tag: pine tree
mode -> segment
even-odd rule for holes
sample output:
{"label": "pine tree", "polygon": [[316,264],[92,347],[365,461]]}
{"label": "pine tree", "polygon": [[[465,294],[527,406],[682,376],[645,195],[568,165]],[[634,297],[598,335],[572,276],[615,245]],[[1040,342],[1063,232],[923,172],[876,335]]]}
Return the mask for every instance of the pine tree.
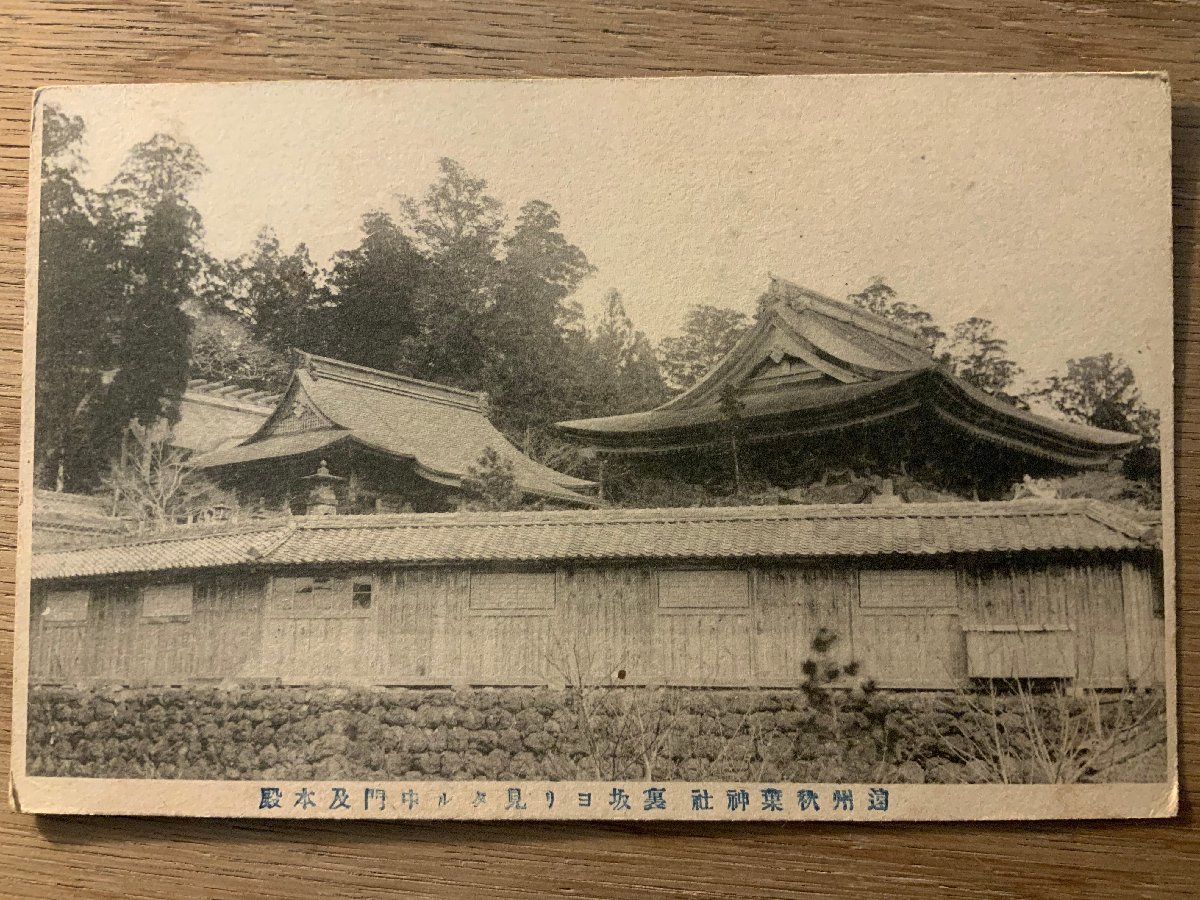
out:
{"label": "pine tree", "polygon": [[320,352],[325,338],[322,317],[328,296],[319,283],[319,273],[304,244],[298,244],[291,253],[285,255],[273,230],[265,227],[258,233],[252,251],[231,264],[229,296],[224,306],[235,310],[249,324],[256,339],[272,352],[283,354],[293,349]]}
{"label": "pine tree", "polygon": [[978,317],[972,317],[956,325],[941,354],[942,359],[957,376],[987,392],[1015,403],[1016,399],[1007,392],[1022,369],[1007,356],[1007,342],[998,336],[994,324],[989,320]]}
{"label": "pine tree", "polygon": [[591,333],[593,356],[588,365],[594,380],[588,391],[592,402],[587,414],[602,415],[648,409],[659,405],[668,395],[652,345],[643,333],[635,328],[624,307],[620,293],[611,288],[605,299],[605,306]]}
{"label": "pine tree", "polygon": [[899,299],[896,291],[880,276],[875,276],[863,290],[849,295],[846,299],[851,303],[911,330],[923,338],[927,347],[933,349],[939,346],[946,338],[946,334],[935,322],[931,314],[915,305]]}
{"label": "pine tree", "polygon": [[187,195],[205,170],[195,149],[162,134],[134,147],[114,181],[101,193],[84,189],[78,175],[83,165],[77,150],[84,133],[83,122],[48,107],[44,110],[42,238],[39,264],[39,353],[37,451],[41,483],[79,492],[95,487],[118,447],[127,422],[134,420],[148,426],[162,419],[173,423],[187,379],[189,319],[183,309],[202,265],[202,224]]}

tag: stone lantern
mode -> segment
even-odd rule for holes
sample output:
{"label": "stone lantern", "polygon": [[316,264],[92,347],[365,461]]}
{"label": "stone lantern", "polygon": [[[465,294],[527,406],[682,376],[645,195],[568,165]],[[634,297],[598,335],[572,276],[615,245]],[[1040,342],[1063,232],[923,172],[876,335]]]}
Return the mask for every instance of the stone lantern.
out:
{"label": "stone lantern", "polygon": [[330,474],[325,460],[321,460],[318,470],[315,474],[301,478],[307,487],[305,514],[311,516],[337,515],[338,503],[338,487],[346,482],[347,479]]}

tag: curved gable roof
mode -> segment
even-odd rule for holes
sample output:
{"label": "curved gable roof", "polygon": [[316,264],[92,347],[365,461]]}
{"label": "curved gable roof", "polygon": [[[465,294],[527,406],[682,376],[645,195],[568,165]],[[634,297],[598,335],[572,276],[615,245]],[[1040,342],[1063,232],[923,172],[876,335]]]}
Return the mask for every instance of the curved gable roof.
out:
{"label": "curved gable roof", "polygon": [[[708,375],[690,389],[658,407],[644,412],[557,423],[566,436],[610,452],[658,453],[702,448],[723,441],[720,396],[729,385],[738,389],[745,420],[751,421],[751,440],[763,441],[827,432],[902,414],[923,406],[946,423],[972,437],[1073,468],[1105,465],[1115,452],[1135,444],[1139,436],[1051,419],[1019,408],[977,388],[940,367],[919,335],[882,317],[775,278],[770,291],[778,299]],[[823,377],[774,384],[762,390],[749,378],[768,361],[782,354],[797,359]]]}
{"label": "curved gable roof", "polygon": [[740,385],[750,372],[777,351],[794,356],[841,383],[867,381],[895,373],[925,369],[936,365],[933,357],[919,335],[880,316],[779,279],[772,279],[771,293],[778,298],[720,362],[695,385],[659,406],[658,410],[694,407],[715,400],[724,386],[731,383]]}
{"label": "curved gable roof", "polygon": [[[584,504],[595,502],[572,489],[592,487],[592,482],[559,473],[525,456],[487,419],[485,398],[479,394],[312,355],[306,355],[280,405],[259,431],[241,445],[204,456],[197,462],[209,468],[307,452],[348,439],[385,454],[412,461],[419,475],[437,483],[458,484],[489,446],[512,464],[518,486],[532,494]],[[291,408],[299,404],[301,414],[293,416]],[[292,417],[306,424],[292,425]]]}

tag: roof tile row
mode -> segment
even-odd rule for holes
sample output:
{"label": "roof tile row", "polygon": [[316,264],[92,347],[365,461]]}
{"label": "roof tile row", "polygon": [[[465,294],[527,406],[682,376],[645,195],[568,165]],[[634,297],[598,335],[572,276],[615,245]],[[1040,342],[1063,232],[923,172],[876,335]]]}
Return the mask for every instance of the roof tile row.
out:
{"label": "roof tile row", "polygon": [[411,514],[297,518],[219,531],[190,532],[185,530],[80,549],[47,551],[33,555],[33,579],[45,580],[235,567],[329,564],[409,564],[657,559],[802,558],[902,555],[912,556],[1031,551],[1126,551],[1146,546],[1156,533],[1152,527],[1096,500],[984,502],[980,503],[910,504],[891,506],[836,505],[636,510],[590,510],[524,513]]}

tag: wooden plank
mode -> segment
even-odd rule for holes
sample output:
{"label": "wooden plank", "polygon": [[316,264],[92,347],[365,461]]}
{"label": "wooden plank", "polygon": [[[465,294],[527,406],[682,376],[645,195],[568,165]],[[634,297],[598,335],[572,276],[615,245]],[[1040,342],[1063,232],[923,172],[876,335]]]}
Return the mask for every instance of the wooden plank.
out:
{"label": "wooden plank", "polygon": [[646,568],[626,566],[565,568],[559,572],[558,611],[553,628],[550,674],[575,684],[581,678],[594,683],[640,683],[661,677],[661,669],[655,657],[656,648],[649,638],[654,632],[654,607],[653,574]]}
{"label": "wooden plank", "polygon": [[961,684],[966,672],[965,638],[957,614],[932,613],[924,615],[854,615],[855,638],[862,675],[874,679],[879,687],[951,689]]}
{"label": "wooden plank", "polygon": [[1117,688],[1125,686],[1128,680],[1129,671],[1126,647],[1125,620],[1120,569],[1116,564],[1098,563],[1077,568],[1077,614],[1074,624],[1078,643],[1077,652],[1079,663],[1078,685],[1086,687]]}
{"label": "wooden plank", "polygon": [[1162,684],[1165,672],[1163,663],[1164,619],[1155,613],[1156,593],[1161,591],[1157,573],[1138,563],[1127,561],[1121,564],[1121,577],[1128,670],[1129,678],[1138,686],[1149,686]]}
{"label": "wooden plank", "polygon": [[967,674],[973,678],[1074,678],[1077,672],[1075,636],[1068,630],[1040,631],[1022,629],[1009,630],[971,631],[966,632]]}
{"label": "wooden plank", "polygon": [[660,661],[658,672],[663,684],[714,686],[741,685],[749,683],[753,676],[750,637],[750,616],[747,612],[717,611],[678,611],[660,612],[655,618],[654,647]]}
{"label": "wooden plank", "polygon": [[836,637],[828,655],[839,665],[844,665],[857,657],[851,621],[853,572],[824,567],[794,566],[773,567],[763,567],[756,571],[753,590],[754,602],[753,642],[755,681],[782,686],[794,686],[803,679],[802,668],[804,661],[815,656],[811,642],[822,628]]}

